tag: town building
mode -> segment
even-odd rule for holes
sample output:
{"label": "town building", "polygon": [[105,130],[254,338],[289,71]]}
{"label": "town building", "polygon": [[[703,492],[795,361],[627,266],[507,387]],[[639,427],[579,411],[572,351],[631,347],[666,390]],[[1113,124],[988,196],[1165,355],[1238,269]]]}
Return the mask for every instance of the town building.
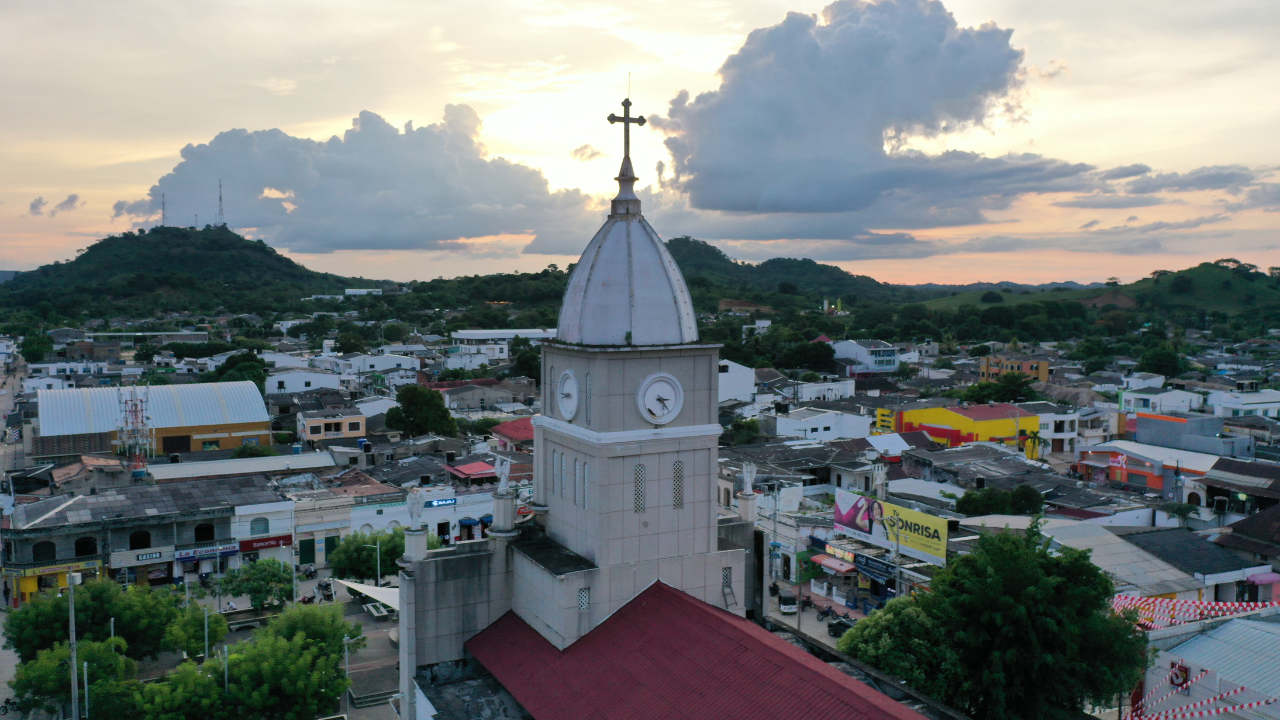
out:
{"label": "town building", "polygon": [[1029,403],[1019,403],[1018,407],[1037,416],[1039,423],[1039,436],[1041,440],[1040,455],[1051,453],[1069,453],[1074,455],[1078,434],[1080,415],[1078,408],[1069,405],[1044,402],[1033,402]]}
{"label": "town building", "polygon": [[1003,374],[1014,372],[1024,374],[1039,382],[1050,382],[1053,376],[1052,361],[1048,359],[1023,354],[1005,353],[1000,353],[979,357],[978,374],[981,379],[988,381],[993,381]]}
{"label": "town building", "polygon": [[311,369],[295,367],[285,367],[272,370],[267,374],[266,385],[268,393],[275,394],[297,393],[325,388],[332,389],[339,389],[343,386],[341,376],[334,373]]}
{"label": "town building", "polygon": [[1217,391],[1209,393],[1206,403],[1212,410],[1213,414],[1220,417],[1260,416],[1280,419],[1280,391],[1267,389],[1253,392]]}
{"label": "town building", "polygon": [[761,430],[766,435],[785,438],[800,438],[827,442],[839,439],[864,438],[871,434],[872,417],[814,408],[799,408],[786,412],[766,412],[760,414]]}
{"label": "town building", "polygon": [[903,432],[919,430],[926,432],[935,441],[954,447],[967,443],[992,441],[1005,443],[1020,447],[1031,431],[1039,432],[1040,417],[1009,403],[975,404],[966,404],[954,407],[916,407],[901,411],[902,419],[896,430]]}
{"label": "town building", "polygon": [[1128,413],[1143,412],[1157,413],[1186,412],[1201,409],[1206,398],[1198,393],[1172,388],[1154,387],[1144,387],[1139,389],[1123,391],[1123,410]]}
{"label": "town building", "polygon": [[[193,449],[233,449],[245,445],[265,445],[271,442],[270,423],[261,392],[252,381],[151,386],[140,392],[145,410],[146,424],[153,439],[152,453],[165,454],[189,452]],[[36,462],[78,457],[82,454],[114,451],[118,433],[125,424],[124,398],[122,389],[109,387],[37,391],[38,416],[24,435],[31,444],[24,449],[28,458]]]}
{"label": "town building", "polygon": [[857,339],[836,342],[832,344],[837,361],[848,361],[843,364],[844,375],[857,378],[894,372],[899,368],[898,350],[895,346],[885,341],[870,339]]}
{"label": "town building", "polygon": [[751,368],[728,360],[720,359],[718,367],[718,397],[719,403],[734,400],[741,402],[750,402],[754,396],[756,391],[755,371]]}
{"label": "town building", "polygon": [[313,445],[318,442],[356,439],[365,437],[367,430],[367,420],[360,410],[353,408],[342,408],[305,411],[298,413],[296,420],[296,435],[299,440],[308,442]]}

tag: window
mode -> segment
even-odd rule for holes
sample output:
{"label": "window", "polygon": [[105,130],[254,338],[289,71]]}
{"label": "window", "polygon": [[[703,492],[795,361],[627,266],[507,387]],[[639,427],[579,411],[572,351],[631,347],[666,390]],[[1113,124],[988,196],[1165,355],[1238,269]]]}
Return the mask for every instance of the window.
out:
{"label": "window", "polygon": [[575,459],[573,466],[573,479],[574,483],[573,490],[573,502],[575,506],[578,505],[579,500],[580,486],[579,463],[578,459]]}
{"label": "window", "polygon": [[313,385],[311,381],[304,381],[304,387],[309,388]]}
{"label": "window", "polygon": [[583,464],[583,509],[589,509],[589,466],[585,461]]}
{"label": "window", "polygon": [[557,491],[556,473],[557,465],[558,452],[553,450],[551,454],[551,471],[550,469],[551,487],[550,494],[554,496]]}
{"label": "window", "polygon": [[285,388],[285,381],[282,380],[277,382],[277,389],[282,390],[286,389]]}
{"label": "window", "polygon": [[204,451],[216,450],[220,449],[220,441],[216,440],[210,441],[202,441],[202,445],[201,450]]}
{"label": "window", "polygon": [[361,427],[361,422],[349,422],[348,425],[348,431],[352,432],[356,432],[360,431]]}
{"label": "window", "polygon": [[837,472],[836,478],[836,482],[837,488],[841,488],[842,486],[842,474],[838,473]]}
{"label": "window", "polygon": [[814,432],[814,433],[818,432],[818,427],[812,427],[814,428],[810,428],[810,432]]}
{"label": "window", "polygon": [[33,562],[44,562],[56,560],[57,551],[55,543],[48,541],[41,541],[33,545],[32,550]]}
{"label": "window", "polygon": [[682,461],[676,460],[673,466],[673,509],[683,509],[684,505],[684,488],[683,465]]}
{"label": "window", "polygon": [[824,426],[823,429],[824,432],[830,432],[831,428],[830,426]]}
{"label": "window", "polygon": [[269,534],[270,530],[270,526],[269,519],[264,517],[258,517],[250,521],[250,534],[256,536]]}
{"label": "window", "polygon": [[151,547],[151,532],[142,530],[131,533],[129,537],[129,550],[147,549]]}
{"label": "window", "polygon": [[722,568],[722,588],[732,588],[732,566],[727,566]]}
{"label": "window", "polygon": [[96,537],[83,537],[75,540],[75,553],[76,557],[81,557],[94,555],[98,554],[98,545]]}
{"label": "window", "polygon": [[252,437],[250,438],[244,438],[242,441],[242,446],[259,446],[259,438]]}
{"label": "window", "polygon": [[213,541],[215,538],[215,529],[213,524],[209,523],[203,523],[198,525],[194,529],[194,542],[200,542]]}
{"label": "window", "polygon": [[309,426],[309,433],[312,435],[317,435],[321,434],[322,430],[320,425]]}
{"label": "window", "polygon": [[555,400],[558,395],[558,378],[555,367],[551,366],[547,384],[551,386],[551,391],[547,399],[547,407],[546,414],[553,417],[555,413]]}
{"label": "window", "polygon": [[719,366],[719,373],[724,374],[729,372],[729,367],[726,363]]}
{"label": "window", "polygon": [[563,500],[566,492],[565,487],[566,484],[565,479],[566,476],[565,469],[566,462],[564,453],[562,452],[559,459],[559,467],[558,469],[559,477],[560,495]]}
{"label": "window", "polygon": [[636,464],[634,471],[634,512],[639,513],[645,512],[645,479],[646,473],[644,464]]}
{"label": "window", "polygon": [[586,397],[585,418],[585,422],[589,427],[592,423],[592,400],[593,396],[592,387],[592,377],[590,373],[587,373],[585,379],[585,393]]}
{"label": "window", "polygon": [[589,609],[590,601],[590,587],[585,587],[578,590],[578,607],[579,611],[585,611]]}

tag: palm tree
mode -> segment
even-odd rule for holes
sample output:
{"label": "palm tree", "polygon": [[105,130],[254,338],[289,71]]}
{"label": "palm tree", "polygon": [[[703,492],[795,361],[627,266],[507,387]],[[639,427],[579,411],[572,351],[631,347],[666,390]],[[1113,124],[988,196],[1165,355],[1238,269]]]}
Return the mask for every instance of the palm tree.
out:
{"label": "palm tree", "polygon": [[1024,446],[1027,459],[1040,460],[1040,450],[1042,446],[1046,441],[1040,434],[1039,430],[1032,430],[1027,433]]}

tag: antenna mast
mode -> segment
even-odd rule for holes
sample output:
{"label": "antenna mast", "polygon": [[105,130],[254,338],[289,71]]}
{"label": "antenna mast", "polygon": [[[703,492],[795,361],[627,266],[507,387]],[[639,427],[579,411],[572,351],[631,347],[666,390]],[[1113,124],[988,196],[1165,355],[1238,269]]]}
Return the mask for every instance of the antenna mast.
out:
{"label": "antenna mast", "polygon": [[162,193],[162,216],[160,226],[167,226],[167,213],[166,198],[164,193]]}
{"label": "antenna mast", "polygon": [[150,456],[152,448],[151,433],[147,420],[146,409],[148,393],[147,386],[134,385],[127,388],[120,388],[120,398],[123,424],[118,434],[121,448],[132,477],[135,482],[140,481],[146,475],[146,458]]}
{"label": "antenna mast", "polygon": [[225,226],[225,222],[223,208],[223,197],[221,180],[219,180],[219,199],[217,219],[217,226]]}

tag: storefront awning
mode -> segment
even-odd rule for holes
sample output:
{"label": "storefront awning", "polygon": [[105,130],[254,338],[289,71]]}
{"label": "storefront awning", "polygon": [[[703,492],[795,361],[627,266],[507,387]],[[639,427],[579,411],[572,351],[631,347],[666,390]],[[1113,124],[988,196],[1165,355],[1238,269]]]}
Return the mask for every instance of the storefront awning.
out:
{"label": "storefront awning", "polygon": [[838,574],[844,574],[854,572],[856,569],[854,565],[825,554],[817,554],[810,557],[811,561]]}
{"label": "storefront awning", "polygon": [[1097,468],[1108,469],[1110,465],[1108,460],[1099,460],[1090,458],[1088,459],[1082,459],[1078,464]]}
{"label": "storefront awning", "polygon": [[481,517],[480,520],[482,523],[491,524],[493,521],[493,516],[490,514],[486,514]]}
{"label": "storefront awning", "polygon": [[459,526],[474,526],[479,524],[478,520],[470,518],[465,518],[459,521]]}
{"label": "storefront awning", "polygon": [[1248,583],[1255,585],[1264,585],[1280,583],[1280,573],[1272,572],[1268,572],[1251,575],[1247,578]]}

